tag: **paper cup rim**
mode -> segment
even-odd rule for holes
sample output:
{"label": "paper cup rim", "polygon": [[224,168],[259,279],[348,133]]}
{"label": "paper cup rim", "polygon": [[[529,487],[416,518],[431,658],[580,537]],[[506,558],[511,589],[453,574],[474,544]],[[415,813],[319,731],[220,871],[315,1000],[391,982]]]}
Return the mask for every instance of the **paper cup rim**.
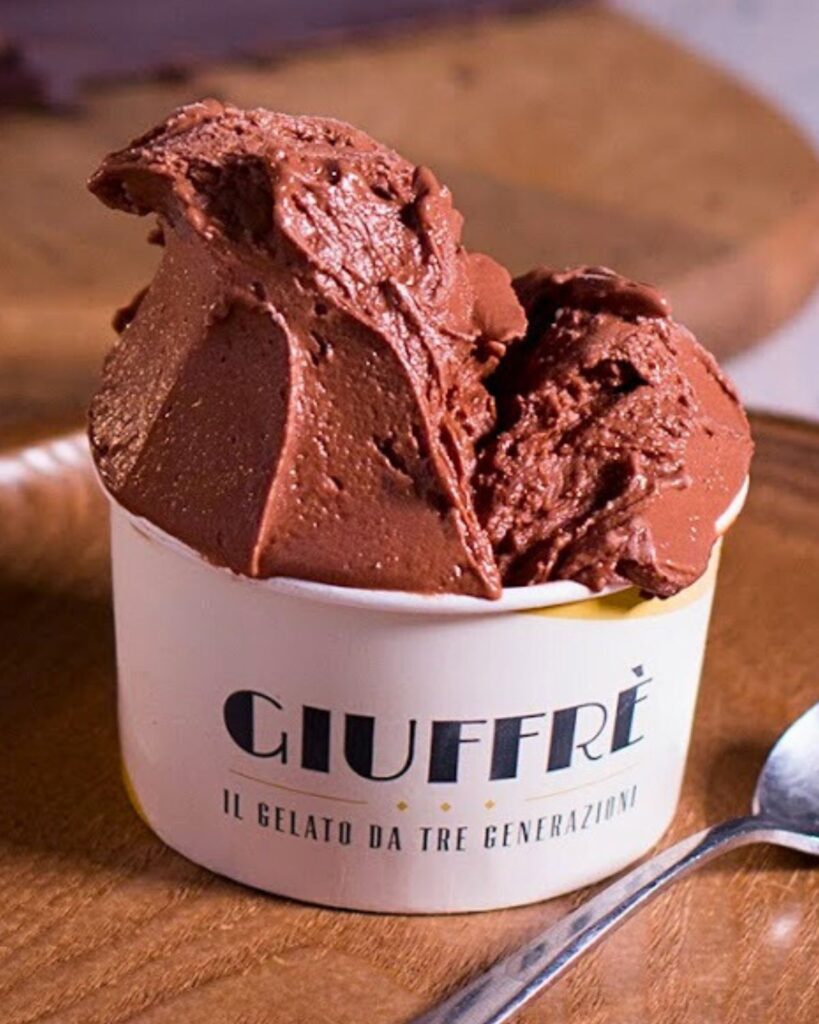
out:
{"label": "paper cup rim", "polygon": [[[217,572],[226,573],[237,581],[274,594],[318,602],[376,611],[424,615],[488,615],[550,607],[596,599],[630,589],[632,584],[612,586],[596,591],[576,582],[559,580],[529,586],[506,588],[497,600],[454,594],[430,594],[403,591],[356,588],[288,577],[254,578],[238,574],[227,568],[208,562],[200,553],[164,531],[149,520],[129,512],[103,487],[104,491],[112,505],[128,519],[134,527],[187,558],[205,562]],[[723,536],[739,515],[748,493],[750,477],[746,477],[735,497],[716,522],[717,538]]]}

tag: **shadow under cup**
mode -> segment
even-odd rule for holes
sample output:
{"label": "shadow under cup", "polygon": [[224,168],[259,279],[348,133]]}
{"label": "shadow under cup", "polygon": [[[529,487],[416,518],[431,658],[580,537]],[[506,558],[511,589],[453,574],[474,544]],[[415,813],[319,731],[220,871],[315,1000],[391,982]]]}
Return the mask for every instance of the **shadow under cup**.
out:
{"label": "shadow under cup", "polygon": [[250,580],[213,566],[154,527],[112,503],[112,546],[119,683],[119,722],[126,783],[136,808],[159,838],[191,860],[252,887],[297,899],[349,909],[404,913],[460,912],[512,906],[556,896],[612,874],[641,856],[662,836],[674,814],[685,764],[717,571],[719,543],[705,577],[670,600],[642,599],[633,588],[596,596],[573,582],[508,590],[500,600],[355,590],[293,580]]}

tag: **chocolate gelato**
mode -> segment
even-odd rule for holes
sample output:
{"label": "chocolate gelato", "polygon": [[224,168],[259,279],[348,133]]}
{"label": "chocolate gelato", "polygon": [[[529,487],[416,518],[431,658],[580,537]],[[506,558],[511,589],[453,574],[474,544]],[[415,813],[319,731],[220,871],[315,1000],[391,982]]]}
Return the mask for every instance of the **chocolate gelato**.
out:
{"label": "chocolate gelato", "polygon": [[730,385],[688,332],[671,321],[665,301],[652,290],[596,268],[556,275],[540,269],[512,284],[506,271],[485,255],[465,251],[450,194],[433,176],[350,126],[326,119],[248,111],[208,101],[181,109],[164,124],[108,158],[91,180],[91,190],[111,207],[156,216],[164,255],[152,284],[115,318],[121,338],[109,356],[91,410],[91,447],[104,484],[117,501],[220,564],[251,577],[285,575],[343,585],[498,597],[501,587],[571,577],[596,588],[626,580],[665,597],[702,574],[715,538],[715,525],[746,477],[751,448],[747,423]]}
{"label": "chocolate gelato", "polygon": [[117,318],[123,336],[108,358],[91,411],[91,443],[102,479],[116,500],[217,562],[249,576],[288,575],[340,584],[498,596],[502,584],[488,537],[476,518],[471,490],[475,442],[493,426],[493,402],[482,382],[526,324],[506,271],[484,255],[466,252],[460,241],[462,221],[447,191],[426,168],[418,168],[362,133],[337,121],[237,109],[210,101],[183,108],[158,128],[106,159],[89,186],[107,205],[138,214],[157,213],[165,246],[159,270],[144,296]]}
{"label": "chocolate gelato", "polygon": [[752,449],[748,424],[734,391],[714,361],[685,328],[672,321],[666,300],[651,288],[631,282],[604,268],[581,268],[564,274],[538,269],[514,282],[530,322],[526,338],[506,359],[490,383],[498,402],[498,421],[481,454],[475,481],[477,507],[492,542],[505,585],[514,586],[561,578],[577,580],[593,589],[628,580],[653,595],[670,596],[697,579],[705,570],[716,535],[716,522],[738,493],[747,474]]}

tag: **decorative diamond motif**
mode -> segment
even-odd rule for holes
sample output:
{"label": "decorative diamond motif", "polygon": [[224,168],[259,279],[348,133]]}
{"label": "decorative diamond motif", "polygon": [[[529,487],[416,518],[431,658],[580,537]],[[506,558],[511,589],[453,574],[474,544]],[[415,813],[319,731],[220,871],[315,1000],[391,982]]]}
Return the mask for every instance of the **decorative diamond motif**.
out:
{"label": "decorative diamond motif", "polygon": [[490,799],[484,803],[485,808],[490,810],[494,808],[496,806],[495,801],[494,801]]}
{"label": "decorative diamond motif", "polygon": [[396,805],[398,810],[403,812],[407,809],[409,805],[403,800],[401,800]]}
{"label": "decorative diamond motif", "polygon": [[440,809],[445,812],[447,812],[451,809],[451,805],[447,802],[445,802],[440,805]]}

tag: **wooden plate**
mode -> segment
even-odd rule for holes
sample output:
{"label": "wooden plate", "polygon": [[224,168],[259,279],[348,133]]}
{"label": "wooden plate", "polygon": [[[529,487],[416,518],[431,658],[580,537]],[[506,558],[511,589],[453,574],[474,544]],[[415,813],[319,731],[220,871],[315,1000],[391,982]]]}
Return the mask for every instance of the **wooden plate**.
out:
{"label": "wooden plate", "polygon": [[391,40],[370,40],[250,65],[214,66],[184,81],[113,85],[86,94],[76,116],[18,115],[5,117],[0,138],[0,214],[0,420],[84,407],[104,351],[111,343],[110,317],[151,275],[158,251],[143,244],[148,225],[105,209],[85,192],[84,181],[103,155],[162,117],[177,104],[212,93],[244,105],[333,114],[351,120],[433,168],[450,184],[466,217],[468,244],[485,249],[519,272],[537,264],[604,263],[668,289],[678,315],[721,356],[748,345],[789,316],[819,278],[819,166],[809,146],[781,116],[736,82],[621,14],[594,6],[571,4],[517,17],[495,17]]}
{"label": "wooden plate", "polygon": [[[400,1024],[441,995],[579,901],[580,895],[506,912],[445,918],[404,918],[333,912],[268,897],[215,877],[162,846],[132,812],[120,784],[115,723],[115,667],[107,580],[103,502],[94,489],[84,449],[64,441],[0,456],[0,700],[0,1019],[6,1024],[175,1024],[187,1020],[219,1024]],[[819,697],[817,614],[819,606],[819,430],[796,422],[757,417],[754,424],[758,448],[748,506],[726,543],[699,710],[683,800],[668,841],[747,807],[761,760],[783,726]],[[725,1024],[815,1023],[819,994],[819,876],[807,859],[779,850],[757,848],[740,851],[688,878],[629,923],[520,1016],[521,1022]]]}

